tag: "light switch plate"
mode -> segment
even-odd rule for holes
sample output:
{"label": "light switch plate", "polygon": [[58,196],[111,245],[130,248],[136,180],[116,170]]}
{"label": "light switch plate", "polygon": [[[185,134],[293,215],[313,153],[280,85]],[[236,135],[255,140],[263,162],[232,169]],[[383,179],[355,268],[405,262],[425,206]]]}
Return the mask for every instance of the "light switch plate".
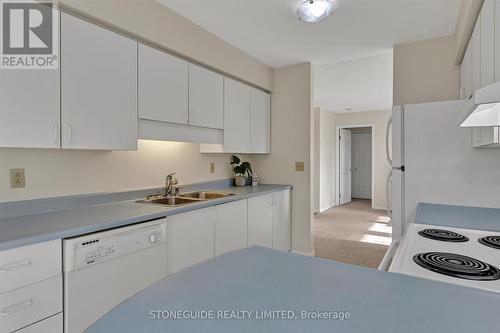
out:
{"label": "light switch plate", "polygon": [[210,173],[213,174],[215,173],[215,164],[214,162],[210,162]]}
{"label": "light switch plate", "polygon": [[11,188],[24,188],[25,186],[25,170],[23,169],[11,169],[10,172],[10,178]]}
{"label": "light switch plate", "polygon": [[295,163],[295,171],[298,172],[304,172],[304,162],[298,161],[296,162]]}

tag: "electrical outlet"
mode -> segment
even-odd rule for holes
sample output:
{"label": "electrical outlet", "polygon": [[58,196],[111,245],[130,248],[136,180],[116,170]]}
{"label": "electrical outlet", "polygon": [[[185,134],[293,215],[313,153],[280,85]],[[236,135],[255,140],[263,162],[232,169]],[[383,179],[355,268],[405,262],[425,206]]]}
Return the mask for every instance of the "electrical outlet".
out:
{"label": "electrical outlet", "polygon": [[213,174],[215,173],[215,164],[214,162],[210,162],[210,173]]}
{"label": "electrical outlet", "polygon": [[296,162],[295,163],[295,171],[298,172],[304,172],[304,162],[298,161]]}
{"label": "electrical outlet", "polygon": [[10,172],[10,176],[11,188],[24,188],[25,186],[25,170],[23,169],[11,169]]}

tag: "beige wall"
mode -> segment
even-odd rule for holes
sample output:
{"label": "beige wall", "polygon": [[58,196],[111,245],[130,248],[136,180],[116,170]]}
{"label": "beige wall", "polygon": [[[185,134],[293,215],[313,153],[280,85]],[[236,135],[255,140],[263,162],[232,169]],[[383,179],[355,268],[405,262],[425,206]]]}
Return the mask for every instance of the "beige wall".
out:
{"label": "beige wall", "polygon": [[[265,183],[286,184],[293,184],[292,207],[292,246],[293,250],[305,253],[312,253],[311,223],[313,208],[312,177],[314,173],[312,141],[312,132],[311,128],[313,120],[312,97],[312,71],[311,64],[307,63],[274,70],[271,125],[271,154],[263,156],[253,156],[254,165],[260,179]],[[305,161],[305,172],[295,172],[295,161]]]}
{"label": "beige wall", "polygon": [[[211,180],[231,178],[230,155],[203,155],[199,153],[199,144],[169,142],[149,141],[139,140],[139,150],[135,152],[88,151],[35,149],[0,149],[0,202],[88,193],[129,190],[163,186],[166,174],[175,170],[180,183],[185,184]],[[26,187],[19,189],[10,189],[8,171],[12,168],[26,168]],[[210,161],[216,163],[216,172],[211,175],[209,165]],[[247,155],[243,159],[250,160]]]}
{"label": "beige wall", "polygon": [[101,23],[108,25],[140,39],[148,41],[160,47],[164,48],[245,81],[268,90],[272,90],[272,69],[249,55],[243,52],[154,0],[59,0],[61,6]]}
{"label": "beige wall", "polygon": [[317,161],[318,165],[316,169],[319,170],[315,174],[316,184],[318,184],[316,190],[318,192],[317,201],[318,210],[323,211],[335,205],[335,121],[335,114],[329,111],[319,110],[319,126],[318,143],[319,157]]}
{"label": "beige wall", "polygon": [[460,81],[459,66],[455,65],[455,59],[456,49],[455,36],[453,35],[406,44],[394,46],[394,97],[394,105],[396,105],[459,99]]}

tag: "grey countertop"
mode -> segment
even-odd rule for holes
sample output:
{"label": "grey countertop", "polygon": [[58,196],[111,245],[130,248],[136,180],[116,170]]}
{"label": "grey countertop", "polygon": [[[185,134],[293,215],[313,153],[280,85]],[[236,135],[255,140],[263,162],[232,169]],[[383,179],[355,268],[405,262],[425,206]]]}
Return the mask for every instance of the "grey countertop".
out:
{"label": "grey countertop", "polygon": [[452,227],[464,228],[481,230],[494,231],[500,232],[500,209],[492,208],[473,207],[435,204],[423,203],[419,203],[417,207],[416,218],[416,223]]}
{"label": "grey countertop", "polygon": [[[220,184],[210,183],[209,186],[190,186],[189,191],[198,189],[209,190],[211,185],[215,191],[222,191],[235,194],[233,196],[172,208],[155,205],[134,202],[144,198],[144,191],[136,192],[126,195],[119,193],[106,195],[97,199],[87,196],[77,198],[78,202],[95,203],[91,205],[77,205],[73,202],[77,199],[70,200],[61,198],[58,204],[50,203],[53,207],[66,203],[73,208],[29,215],[13,216],[0,219],[0,250],[4,250],[45,241],[71,237],[163,217],[202,208],[239,200],[259,195],[288,189],[292,186],[280,185],[263,185],[243,187],[221,187]],[[41,206],[37,200],[32,203],[23,203],[23,211],[29,210],[30,205]],[[113,201],[113,197],[123,199],[126,196],[129,200]],[[130,200],[131,195],[136,197]]]}
{"label": "grey countertop", "polygon": [[[126,333],[173,332],[177,333],[208,332],[272,332],[276,333],[311,332],[375,333],[400,332],[411,333],[434,332],[498,332],[498,309],[500,305],[500,294],[424,279],[349,265],[327,260],[286,253],[258,247],[254,247],[217,257],[174,274],[149,287],[121,304],[90,327],[86,333]],[[168,313],[162,313],[163,319],[152,319],[151,311],[214,311],[214,318],[218,316],[218,311],[252,311],[253,315],[250,319],[223,320],[219,319],[204,320],[166,319]],[[343,320],[323,319],[300,319],[301,311],[313,311],[350,312],[350,319]],[[279,310],[292,311],[299,319],[265,320],[255,318],[255,312],[261,310]]]}

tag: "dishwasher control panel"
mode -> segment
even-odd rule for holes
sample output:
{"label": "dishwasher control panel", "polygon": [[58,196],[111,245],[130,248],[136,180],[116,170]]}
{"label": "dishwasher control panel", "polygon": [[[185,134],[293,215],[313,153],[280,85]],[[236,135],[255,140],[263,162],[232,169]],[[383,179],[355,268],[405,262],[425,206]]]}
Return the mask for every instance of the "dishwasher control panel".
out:
{"label": "dishwasher control panel", "polygon": [[111,255],[115,252],[115,247],[113,246],[107,246],[109,247],[100,248],[92,251],[86,254],[85,259],[86,263],[89,264],[102,260]]}
{"label": "dishwasher control panel", "polygon": [[126,227],[114,229],[84,236],[64,240],[64,271],[70,271],[109,260],[154,246],[166,242],[166,219],[162,219],[149,222],[141,223]]}

